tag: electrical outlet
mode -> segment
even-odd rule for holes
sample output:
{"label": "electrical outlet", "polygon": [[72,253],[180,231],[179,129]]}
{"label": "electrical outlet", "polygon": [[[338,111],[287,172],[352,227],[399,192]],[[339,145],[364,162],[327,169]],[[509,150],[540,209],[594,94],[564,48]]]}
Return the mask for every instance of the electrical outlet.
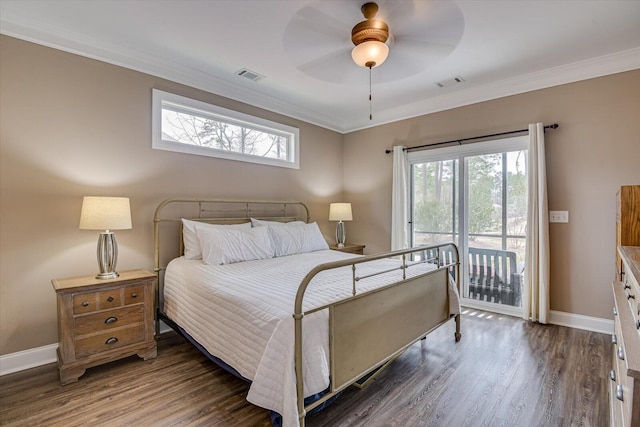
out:
{"label": "electrical outlet", "polygon": [[549,211],[549,222],[552,223],[568,223],[569,221],[569,216],[568,211]]}

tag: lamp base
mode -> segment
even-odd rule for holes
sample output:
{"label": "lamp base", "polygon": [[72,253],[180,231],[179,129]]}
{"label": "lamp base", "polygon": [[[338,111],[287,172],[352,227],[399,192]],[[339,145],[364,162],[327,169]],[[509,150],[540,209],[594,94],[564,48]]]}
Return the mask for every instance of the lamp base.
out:
{"label": "lamp base", "polygon": [[336,231],[336,237],[337,247],[342,248],[345,246],[346,236],[346,232],[344,222],[340,220],[337,224]]}
{"label": "lamp base", "polygon": [[118,251],[116,238],[114,233],[107,231],[101,233],[99,237],[97,248],[97,259],[99,268],[99,272],[96,276],[97,279],[111,279],[116,278],[120,275],[115,270],[117,259]]}
{"label": "lamp base", "polygon": [[115,272],[110,272],[106,273],[99,273],[94,277],[97,279],[113,279],[119,277],[119,273]]}

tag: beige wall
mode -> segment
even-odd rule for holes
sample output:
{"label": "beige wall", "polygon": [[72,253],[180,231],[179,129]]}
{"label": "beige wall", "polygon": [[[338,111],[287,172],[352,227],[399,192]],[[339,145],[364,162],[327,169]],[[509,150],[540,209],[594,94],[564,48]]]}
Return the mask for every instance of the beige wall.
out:
{"label": "beige wall", "polygon": [[565,312],[611,319],[612,300],[610,286],[613,275],[615,239],[615,195],[619,185],[640,184],[640,70],[614,75],[560,86],[444,111],[349,134],[344,137],[344,199],[353,203],[354,222],[348,224],[349,240],[366,244],[368,253],[386,250],[390,247],[391,195],[392,158],[383,151],[395,145],[410,146],[524,128],[531,122],[559,123],[560,128],[546,133],[549,210],[569,210],[569,224],[550,224],[551,256],[551,309]]}
{"label": "beige wall", "polygon": [[[547,162],[550,209],[570,211],[570,224],[551,224],[552,266],[551,309],[609,319],[612,301],[609,288],[613,263],[615,191],[620,184],[640,184],[640,71],[634,71],[486,102],[342,135],[280,115],[137,72],[0,35],[0,355],[57,342],[55,296],[50,283],[51,278],[95,273],[97,232],[77,230],[82,195],[130,196],[134,229],[117,232],[120,246],[119,269],[153,268],[152,217],[157,202],[173,196],[214,196],[226,198],[299,199],[306,203],[328,239],[333,240],[334,224],[327,221],[329,201],[352,201],[355,220],[347,224],[349,241],[367,244],[367,254],[389,249],[391,206],[391,157],[383,151],[398,143],[408,146],[525,127],[529,122],[560,123],[560,129],[547,133]],[[150,129],[151,88],[161,89],[301,128],[301,170],[292,170],[161,151],[151,150]]]}
{"label": "beige wall", "polygon": [[[0,355],[57,342],[55,294],[50,279],[95,273],[97,269],[95,254],[98,232],[78,230],[82,195],[127,196],[131,198],[133,229],[117,232],[120,254],[117,269],[153,268],[153,244],[152,219],[155,206],[165,198],[179,196],[206,196],[226,198],[295,199],[305,202],[327,237],[332,238],[334,225],[328,223],[328,203],[342,199],[342,135],[286,117],[137,72],[7,37],[0,36]],[[157,88],[298,127],[301,138],[301,165],[299,170],[264,166],[151,149],[151,88]]]}

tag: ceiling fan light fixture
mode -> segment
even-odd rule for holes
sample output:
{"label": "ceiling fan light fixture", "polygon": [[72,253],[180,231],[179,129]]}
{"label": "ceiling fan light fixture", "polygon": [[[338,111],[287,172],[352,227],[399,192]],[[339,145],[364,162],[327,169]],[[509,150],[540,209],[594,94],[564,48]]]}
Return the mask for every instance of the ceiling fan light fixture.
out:
{"label": "ceiling fan light fixture", "polygon": [[387,59],[389,52],[389,47],[385,43],[378,41],[371,40],[360,43],[352,49],[352,59],[359,67],[374,68],[382,64]]}
{"label": "ceiling fan light fixture", "polygon": [[374,19],[378,9],[378,5],[373,2],[369,2],[362,5],[361,10],[366,20],[359,23],[352,28],[351,37],[352,42],[355,46],[352,51],[352,58],[356,65],[362,67],[369,68],[369,119],[372,120],[372,78],[371,80],[372,69],[383,64],[387,58],[389,53],[389,46],[385,43],[389,37],[389,28],[386,22]]}

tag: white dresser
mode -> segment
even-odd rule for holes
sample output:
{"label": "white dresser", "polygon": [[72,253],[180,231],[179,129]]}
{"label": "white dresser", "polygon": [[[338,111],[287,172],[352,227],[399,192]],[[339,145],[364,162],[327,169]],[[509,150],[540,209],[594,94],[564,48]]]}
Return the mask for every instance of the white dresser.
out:
{"label": "white dresser", "polygon": [[612,337],[612,369],[610,373],[611,380],[609,391],[611,419],[611,426],[640,426],[640,246],[619,246],[618,251],[620,258],[620,280],[613,281],[614,307],[614,333]]}

